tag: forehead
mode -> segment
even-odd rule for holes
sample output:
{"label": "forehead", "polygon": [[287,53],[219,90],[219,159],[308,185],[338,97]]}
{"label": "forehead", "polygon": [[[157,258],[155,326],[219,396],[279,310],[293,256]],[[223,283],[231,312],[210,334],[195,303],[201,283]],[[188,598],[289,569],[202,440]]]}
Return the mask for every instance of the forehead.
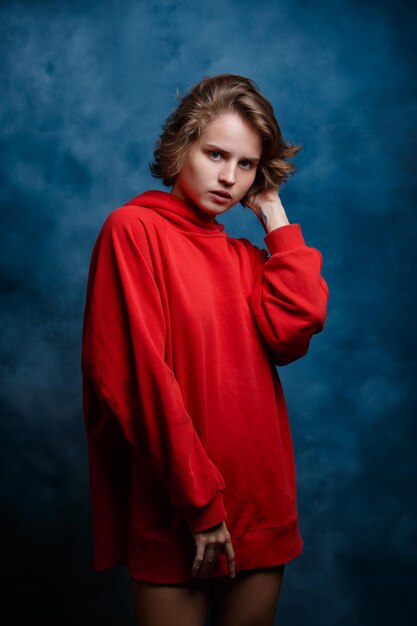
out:
{"label": "forehead", "polygon": [[260,156],[262,148],[262,139],[258,131],[237,113],[227,112],[219,115],[207,125],[203,131],[200,139],[200,143],[210,143],[218,145],[227,151],[232,152],[238,151],[250,152],[251,156],[255,157]]}

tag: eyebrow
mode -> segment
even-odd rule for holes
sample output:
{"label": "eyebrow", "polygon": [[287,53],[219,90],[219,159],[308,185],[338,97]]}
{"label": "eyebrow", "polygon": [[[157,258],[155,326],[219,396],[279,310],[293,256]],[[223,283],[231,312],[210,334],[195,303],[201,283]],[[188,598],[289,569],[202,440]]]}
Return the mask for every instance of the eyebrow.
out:
{"label": "eyebrow", "polygon": [[[229,155],[230,155],[230,152],[227,151],[216,145],[212,144],[206,144],[206,147],[214,149],[224,153],[224,154]],[[260,158],[254,157],[243,157],[243,159],[258,162],[260,161]]]}

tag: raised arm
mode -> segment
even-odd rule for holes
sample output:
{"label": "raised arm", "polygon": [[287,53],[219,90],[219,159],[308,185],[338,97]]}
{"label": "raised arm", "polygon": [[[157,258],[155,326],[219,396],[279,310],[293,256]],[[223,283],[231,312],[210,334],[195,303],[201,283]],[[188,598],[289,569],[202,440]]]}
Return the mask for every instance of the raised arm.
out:
{"label": "raised arm", "polygon": [[303,356],[307,353],[312,336],[322,331],[326,320],[329,292],[327,284],[321,274],[323,261],[320,251],[306,245],[299,224],[289,222],[279,194],[279,186],[276,185],[270,189],[247,197],[244,204],[253,211],[261,223],[266,233],[264,239],[269,251],[258,248],[245,239],[252,262],[255,285],[249,297],[249,303],[260,331],[272,353],[274,361],[277,365],[286,365]]}
{"label": "raised arm", "polygon": [[327,284],[321,275],[322,263],[322,256],[318,249],[306,245],[299,224],[287,224],[274,229],[267,233],[264,239],[270,253],[264,249],[260,249],[248,242],[248,250],[252,257],[255,285],[249,297],[249,302],[255,319],[261,333],[272,353],[276,365],[286,365],[305,355],[308,350],[310,341],[313,335],[322,331],[325,325],[329,292]]}

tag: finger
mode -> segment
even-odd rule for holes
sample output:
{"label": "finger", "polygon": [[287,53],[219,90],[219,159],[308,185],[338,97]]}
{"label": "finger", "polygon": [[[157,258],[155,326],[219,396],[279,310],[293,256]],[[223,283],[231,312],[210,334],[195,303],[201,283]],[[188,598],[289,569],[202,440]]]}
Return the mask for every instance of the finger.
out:
{"label": "finger", "polygon": [[197,576],[202,563],[203,563],[204,558],[205,544],[203,543],[198,543],[197,546],[196,554],[192,567],[191,574],[194,578],[195,577]]}
{"label": "finger", "polygon": [[225,550],[227,557],[228,564],[229,574],[231,577],[235,577],[235,555],[231,541],[228,539],[225,543]]}
{"label": "finger", "polygon": [[207,544],[206,546],[203,563],[201,565],[198,575],[199,578],[205,578],[207,574],[211,571],[214,563],[215,544]]}
{"label": "finger", "polygon": [[215,557],[213,558],[217,559],[219,555],[223,552],[224,548],[224,544],[217,544],[215,550]]}
{"label": "finger", "polygon": [[222,553],[223,549],[223,544],[216,544],[216,545],[214,553],[213,567],[216,562],[220,554]]}

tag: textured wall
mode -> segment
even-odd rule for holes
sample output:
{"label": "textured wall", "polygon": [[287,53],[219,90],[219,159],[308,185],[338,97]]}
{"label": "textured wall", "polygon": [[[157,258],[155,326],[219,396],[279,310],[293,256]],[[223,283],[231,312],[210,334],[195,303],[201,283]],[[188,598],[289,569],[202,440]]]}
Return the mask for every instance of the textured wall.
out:
{"label": "textured wall", "polygon": [[[229,71],[253,78],[274,107],[286,139],[305,145],[295,160],[298,172],[280,192],[290,222],[300,222],[307,243],[320,249],[324,259],[323,274],[330,288],[328,319],[324,332],[313,338],[308,356],[280,370],[292,424],[297,459],[301,529],[305,542],[303,554],[287,567],[279,612],[281,626],[413,624],[411,590],[415,582],[416,538],[415,465],[415,305],[416,235],[415,200],[416,124],[415,51],[412,3],[402,2],[213,0],[143,2],[131,0],[120,1],[1,2],[1,248],[2,286],[1,382],[2,506],[4,571],[8,570],[16,624],[25,623],[29,615],[42,615],[45,623],[64,623],[63,610],[72,624],[133,624],[127,574],[122,567],[100,575],[90,573],[91,540],[86,448],[81,411],[80,348],[84,295],[91,249],[101,224],[110,211],[147,188],[164,188],[150,174],[147,165],[163,121],[176,104],[175,95],[206,76]],[[255,216],[238,205],[220,219],[231,236],[246,236],[263,247],[263,231]]]}

